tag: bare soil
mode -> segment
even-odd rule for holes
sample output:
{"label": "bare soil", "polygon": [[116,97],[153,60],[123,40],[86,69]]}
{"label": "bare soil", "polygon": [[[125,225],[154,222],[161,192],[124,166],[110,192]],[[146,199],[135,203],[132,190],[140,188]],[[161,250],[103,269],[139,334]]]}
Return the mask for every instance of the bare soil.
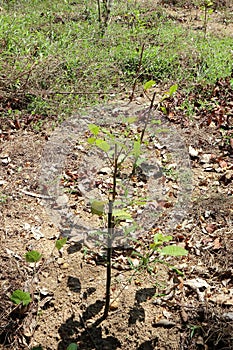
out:
{"label": "bare soil", "polygon": [[[105,267],[98,254],[85,250],[80,244],[69,242],[61,254],[53,248],[59,232],[45,212],[41,199],[21,192],[24,188],[33,193],[38,193],[38,180],[40,173],[40,158],[50,133],[49,128],[41,133],[36,133],[30,130],[15,130],[9,129],[3,132],[1,147],[1,201],[1,257],[2,261],[1,286],[1,341],[3,348],[24,349],[40,344],[45,349],[65,349],[71,341],[76,342],[81,349],[211,349],[232,349],[232,315],[233,307],[232,262],[232,182],[233,178],[232,163],[232,147],[225,144],[220,130],[216,127],[205,126],[199,129],[199,120],[190,121],[186,120],[186,126],[179,123],[175,126],[184,136],[187,144],[199,152],[197,156],[191,154],[194,189],[192,196],[193,205],[188,215],[173,232],[174,240],[189,250],[189,256],[168,261],[182,271],[183,276],[162,264],[158,264],[151,275],[145,270],[131,271],[127,259],[130,251],[115,251],[112,287],[112,298],[113,302],[108,319],[98,323],[103,311],[105,290]],[[29,290],[34,300],[26,310],[14,306],[8,298],[14,289]],[[25,252],[33,249],[43,252],[43,259],[34,270],[24,259]],[[213,154],[213,161],[206,167],[205,159],[206,155]]]}

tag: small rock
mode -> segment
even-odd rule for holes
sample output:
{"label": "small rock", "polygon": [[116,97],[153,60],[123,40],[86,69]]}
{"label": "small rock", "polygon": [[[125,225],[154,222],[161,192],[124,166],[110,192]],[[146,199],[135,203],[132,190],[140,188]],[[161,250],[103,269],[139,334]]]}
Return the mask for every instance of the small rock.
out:
{"label": "small rock", "polygon": [[163,318],[158,321],[156,323],[156,320],[153,324],[154,327],[158,327],[171,328],[177,325],[176,324],[176,323],[172,321],[168,320],[164,318]]}
{"label": "small rock", "polygon": [[191,146],[189,146],[189,153],[191,157],[198,157],[199,152],[197,151],[199,150],[197,150]]}
{"label": "small rock", "polygon": [[58,264],[61,265],[65,263],[64,258],[58,258],[57,261]]}
{"label": "small rock", "polygon": [[27,231],[31,229],[31,225],[29,223],[25,223],[23,227],[25,231],[26,230]]}
{"label": "small rock", "polygon": [[118,310],[119,304],[117,300],[113,300],[112,303],[110,300],[110,304],[109,309],[112,311],[116,310],[117,308]]}
{"label": "small rock", "polygon": [[10,157],[5,157],[7,158],[2,158],[1,162],[2,162],[3,165],[8,165],[11,161]]}
{"label": "small rock", "polygon": [[222,317],[227,320],[229,321],[233,321],[233,312],[227,312],[223,314]]}
{"label": "small rock", "polygon": [[198,336],[196,340],[196,344],[202,346],[206,345],[204,343],[204,342],[203,338],[200,336]]}
{"label": "small rock", "polygon": [[200,160],[201,163],[209,163],[212,157],[212,154],[203,154]]}
{"label": "small rock", "polygon": [[67,204],[69,200],[68,196],[64,194],[64,195],[59,196],[56,201],[56,204],[59,206],[63,206]]}
{"label": "small rock", "polygon": [[108,174],[108,175],[112,173],[112,169],[109,167],[104,167],[100,169],[98,173],[101,174]]}
{"label": "small rock", "polygon": [[31,227],[31,232],[34,238],[34,239],[39,240],[39,239],[44,237],[44,235],[41,231],[41,227],[39,226],[35,226]]}
{"label": "small rock", "polygon": [[0,157],[2,159],[10,157],[9,156],[9,154],[7,153],[3,154],[1,154]]}
{"label": "small rock", "polygon": [[64,263],[61,267],[62,269],[66,269],[70,266],[69,265],[68,263]]}

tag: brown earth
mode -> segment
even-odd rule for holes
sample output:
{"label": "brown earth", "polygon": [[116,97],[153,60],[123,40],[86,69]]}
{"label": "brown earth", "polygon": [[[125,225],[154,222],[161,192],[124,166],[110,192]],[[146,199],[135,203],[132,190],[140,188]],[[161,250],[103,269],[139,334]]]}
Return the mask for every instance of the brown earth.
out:
{"label": "brown earth", "polygon": [[[150,275],[145,269],[130,270],[126,255],[130,255],[137,265],[140,260],[132,256],[132,251],[115,251],[112,285],[111,289],[113,302],[108,319],[98,323],[104,305],[105,285],[105,267],[101,263],[99,254],[87,250],[77,243],[67,243],[62,253],[54,250],[54,245],[59,233],[47,215],[41,199],[22,192],[24,188],[33,193],[39,193],[38,181],[42,151],[52,131],[48,128],[42,133],[36,133],[31,130],[13,130],[9,128],[2,133],[1,152],[1,256],[2,262],[1,285],[1,341],[4,349],[26,349],[39,344],[45,349],[65,349],[72,341],[77,343],[79,349],[231,349],[233,344],[232,333],[233,292],[232,277],[232,182],[233,178],[232,159],[232,147],[225,143],[222,133],[214,124],[200,128],[200,120],[195,120],[176,124],[176,130],[184,136],[186,145],[190,146],[194,189],[192,195],[193,205],[185,219],[173,230],[174,241],[190,251],[187,257],[165,260],[183,271],[181,277],[175,270],[158,263]],[[8,298],[15,289],[28,290],[34,298],[26,310],[14,306]],[[25,251],[36,249],[43,254],[43,260],[34,268],[24,261]],[[152,241],[145,232],[145,246],[135,246],[143,251]],[[151,233],[164,230],[164,224],[158,225]]]}

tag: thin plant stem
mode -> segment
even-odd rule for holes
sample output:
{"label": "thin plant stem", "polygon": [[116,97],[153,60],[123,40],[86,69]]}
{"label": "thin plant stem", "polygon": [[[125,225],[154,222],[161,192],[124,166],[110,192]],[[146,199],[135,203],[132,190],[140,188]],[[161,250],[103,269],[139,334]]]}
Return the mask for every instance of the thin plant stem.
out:
{"label": "thin plant stem", "polygon": [[112,234],[113,228],[112,215],[113,201],[111,200],[109,201],[108,216],[108,234],[107,245],[108,243],[107,250],[107,261],[106,280],[106,292],[105,307],[103,317],[103,319],[106,319],[108,315],[110,303],[111,285],[111,274],[112,246]]}
{"label": "thin plant stem", "polygon": [[142,64],[143,52],[144,54],[145,43],[143,43],[142,46],[140,55],[139,62],[136,73],[136,77],[135,77],[133,86],[132,91],[132,92],[129,98],[130,102],[132,102],[132,100],[133,100],[136,87],[137,81]]}
{"label": "thin plant stem", "polygon": [[98,21],[101,27],[101,11],[100,0],[97,0],[98,14]]}
{"label": "thin plant stem", "polygon": [[143,129],[141,133],[140,142],[141,144],[143,141],[144,135],[150,119],[151,113],[153,107],[156,94],[156,92],[154,92],[151,102],[148,113],[147,114],[144,125]]}
{"label": "thin plant stem", "polygon": [[[149,109],[149,110],[146,117],[143,129],[142,130],[140,138],[140,145],[142,145],[144,136],[145,134],[146,129],[150,120],[151,112],[153,107],[156,94],[156,92],[154,92]],[[137,163],[139,156],[137,157],[135,157],[132,171],[131,176],[135,175],[136,170],[137,166]]]}
{"label": "thin plant stem", "polygon": [[117,146],[115,143],[114,158],[114,164],[113,179],[113,183],[112,198],[110,198],[108,205],[108,227],[107,248],[107,260],[106,281],[106,292],[105,307],[103,315],[103,319],[106,319],[108,315],[110,303],[111,287],[111,281],[112,249],[112,243],[114,227],[113,207],[116,196],[116,184],[117,184],[116,180],[118,168],[118,159],[117,150]]}

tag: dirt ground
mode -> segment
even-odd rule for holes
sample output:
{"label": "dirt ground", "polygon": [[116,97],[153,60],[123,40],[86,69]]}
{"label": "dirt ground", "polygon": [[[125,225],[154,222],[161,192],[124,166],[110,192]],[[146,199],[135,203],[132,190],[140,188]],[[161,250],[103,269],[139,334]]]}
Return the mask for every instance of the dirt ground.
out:
{"label": "dirt ground", "polygon": [[[174,350],[178,349],[233,350],[233,229],[233,151],[232,108],[233,94],[229,84],[219,84],[218,89],[228,92],[223,103],[220,93],[217,98],[225,112],[200,113],[198,105],[193,118],[177,115],[173,106],[179,102],[172,100],[168,106],[172,110],[167,117],[167,123],[181,135],[190,161],[192,174],[192,193],[190,199],[191,204],[185,216],[173,229],[173,242],[188,250],[188,256],[164,259],[167,265],[158,262],[150,274],[146,268],[137,269],[140,259],[132,254],[132,249],[120,250],[115,249],[113,253],[113,273],[111,289],[112,302],[108,319],[101,321],[104,305],[106,269],[101,250],[90,251],[85,245],[69,240],[59,253],[54,247],[60,232],[47,212],[40,191],[39,181],[42,155],[53,132],[50,121],[46,122],[42,131],[37,131],[30,126],[19,127],[3,118],[0,127],[0,247],[1,269],[0,279],[1,287],[0,312],[0,349],[28,349],[65,350],[70,343],[77,343],[79,350],[103,349]],[[171,208],[165,205],[166,215],[141,240],[141,244],[136,242],[134,248],[143,253],[153,241],[153,233],[158,232],[166,233],[166,224]],[[17,306],[11,302],[10,296],[17,288],[31,293],[32,301],[28,307]],[[42,253],[42,260],[35,265],[26,262],[24,256],[29,250],[36,250]],[[177,181],[166,174],[167,183],[173,182],[174,189]],[[132,103],[139,105],[144,102],[141,97]],[[130,268],[129,257],[134,263],[135,269]]]}
{"label": "dirt ground", "polygon": [[[200,120],[168,121],[182,134],[189,149],[193,178],[192,207],[182,221],[173,231],[174,241],[189,250],[189,256],[167,260],[183,273],[180,276],[175,270],[158,263],[151,275],[144,269],[133,271],[129,266],[127,256],[131,256],[131,251],[114,251],[114,264],[112,284],[111,288],[113,301],[108,319],[99,323],[103,311],[105,290],[105,267],[98,252],[92,252],[75,242],[68,242],[60,253],[53,248],[59,232],[46,212],[41,198],[32,197],[39,192],[38,182],[42,152],[52,131],[49,127],[42,132],[36,133],[29,129],[21,130],[8,129],[2,132],[1,153],[1,257],[2,264],[1,275],[1,342],[4,349],[26,349],[40,344],[45,349],[65,349],[72,342],[77,342],[79,349],[231,349],[233,345],[232,332],[233,293],[232,266],[232,189],[233,172],[232,163],[232,144],[225,143],[222,133],[216,125],[200,127]],[[15,289],[28,290],[34,298],[25,311],[15,307],[8,298]],[[32,249],[40,251],[44,257],[35,268],[24,261],[25,252]],[[153,229],[163,232],[165,221]]]}

